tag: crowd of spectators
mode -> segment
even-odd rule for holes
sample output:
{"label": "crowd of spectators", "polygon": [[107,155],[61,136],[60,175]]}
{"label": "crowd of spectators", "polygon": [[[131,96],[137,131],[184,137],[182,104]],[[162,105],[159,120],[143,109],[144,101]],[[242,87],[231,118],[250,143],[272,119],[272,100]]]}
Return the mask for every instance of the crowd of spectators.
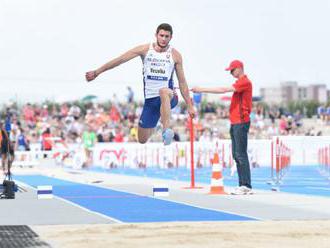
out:
{"label": "crowd of spectators", "polygon": [[[265,108],[261,103],[254,103],[252,111],[250,115],[251,124],[250,127],[249,137],[255,139],[267,139],[277,135],[321,135],[321,131],[316,131],[314,127],[310,129],[304,127],[303,121],[307,118],[298,110],[294,113],[290,113],[281,108]],[[211,140],[214,138],[230,138],[229,134],[228,107],[222,106],[217,106],[207,103],[204,108],[201,108],[200,112],[202,116],[200,123],[196,124],[197,130],[200,130],[200,140]]]}
{"label": "crowd of spectators", "polygon": [[[43,105],[27,103],[20,107],[15,105],[7,106],[3,112],[2,120],[6,123],[6,127],[11,133],[10,137],[15,144],[17,150],[27,150],[29,147],[29,143],[40,143],[45,151],[52,149],[51,137],[61,138],[67,143],[79,143],[83,142],[84,132],[94,133],[96,138],[96,142],[137,142],[137,130],[139,117],[144,104],[134,101],[134,92],[128,87],[129,94],[126,102],[119,102],[114,95],[111,101],[102,104],[91,101],[87,102],[65,103],[60,104],[48,103]],[[314,130],[306,130],[303,123],[304,117],[300,110],[292,114],[285,113],[281,108],[271,108],[266,110],[261,104],[255,103],[251,115],[250,138],[269,138],[275,135],[319,135],[323,134]],[[229,138],[228,106],[209,103],[198,105],[198,114],[194,121],[195,133],[196,140],[205,141],[209,141],[215,138]],[[175,132],[175,141],[188,141],[190,128],[185,106],[182,102],[173,110],[172,117],[172,126]],[[318,109],[319,117],[324,121],[330,121],[329,115],[325,115],[326,111]],[[154,136],[153,141],[159,141],[157,135]]]}

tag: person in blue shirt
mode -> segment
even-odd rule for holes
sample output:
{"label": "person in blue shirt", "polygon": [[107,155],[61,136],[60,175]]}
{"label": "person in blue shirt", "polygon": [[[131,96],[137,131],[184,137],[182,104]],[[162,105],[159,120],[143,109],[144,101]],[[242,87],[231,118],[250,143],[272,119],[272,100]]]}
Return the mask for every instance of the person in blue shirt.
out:
{"label": "person in blue shirt", "polygon": [[6,112],[5,125],[5,129],[10,136],[11,128],[11,116],[10,109],[7,109]]}
{"label": "person in blue shirt", "polygon": [[19,128],[20,132],[21,133],[17,136],[16,145],[16,150],[21,151],[25,151],[29,150],[29,142],[26,137],[24,133],[24,131],[21,127],[20,130]]}
{"label": "person in blue shirt", "polygon": [[325,112],[326,110],[324,106],[322,105],[320,106],[319,106],[317,110],[318,118],[319,118],[323,121],[325,116]]}

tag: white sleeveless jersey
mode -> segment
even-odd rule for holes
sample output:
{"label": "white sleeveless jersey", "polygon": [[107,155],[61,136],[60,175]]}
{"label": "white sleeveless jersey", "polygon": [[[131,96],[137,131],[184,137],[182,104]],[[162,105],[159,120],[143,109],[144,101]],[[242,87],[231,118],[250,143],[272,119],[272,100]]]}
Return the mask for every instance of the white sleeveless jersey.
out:
{"label": "white sleeveless jersey", "polygon": [[160,53],[155,51],[152,43],[151,43],[148,51],[143,61],[143,67],[144,89],[144,93],[145,99],[151,98],[159,96],[159,90],[162,88],[169,88],[173,89],[173,75],[175,64],[172,55],[172,48],[170,47],[164,52]]}

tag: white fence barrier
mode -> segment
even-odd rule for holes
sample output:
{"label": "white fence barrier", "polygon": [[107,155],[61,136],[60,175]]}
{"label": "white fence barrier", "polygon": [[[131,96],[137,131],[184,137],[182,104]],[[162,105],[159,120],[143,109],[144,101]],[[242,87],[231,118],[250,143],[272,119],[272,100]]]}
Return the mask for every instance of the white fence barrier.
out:
{"label": "white fence barrier", "polygon": [[[95,146],[93,156],[93,161],[95,166],[107,167],[116,166],[139,167],[144,167],[157,166],[162,168],[173,167],[190,167],[190,142],[178,142],[166,147],[161,143],[148,143],[143,145],[135,143],[100,143]],[[231,145],[230,140],[219,140],[216,142],[195,142],[194,147],[194,158],[196,166],[209,166],[216,150],[220,156],[220,162],[225,166],[230,166],[234,163],[232,158]],[[250,140],[249,142],[248,153],[251,163],[261,166],[269,166],[271,161],[270,157],[271,155],[270,140]]]}
{"label": "white fence barrier", "polygon": [[[190,142],[175,142],[169,146],[165,146],[161,143],[149,143],[145,144],[131,143],[97,143],[93,150],[93,165],[106,168],[120,166],[136,168],[140,168],[156,166],[161,168],[176,167],[190,167]],[[60,164],[76,168],[80,168],[86,159],[84,151],[80,144],[68,144],[65,148],[57,149],[48,152],[40,151],[40,144],[32,144],[30,152],[16,152],[14,165],[23,166],[30,166],[36,165],[47,156],[47,160],[53,160],[56,164]],[[291,161],[293,165],[314,165],[318,164],[318,149],[324,146],[330,144],[330,137],[326,136],[283,136],[279,138],[284,144],[292,150]],[[229,167],[234,164],[231,152],[231,140],[219,140],[214,142],[195,142],[194,147],[194,156],[195,166],[210,166],[215,151],[219,152],[220,162],[225,166]],[[252,166],[271,166],[271,140],[249,140],[248,145],[248,155]]]}
{"label": "white fence barrier", "polygon": [[[154,166],[164,167],[175,166],[183,166],[190,167],[190,146],[189,142],[178,142],[166,147],[161,143],[148,143],[143,145],[134,143],[101,143],[96,145],[94,149],[93,160],[95,166],[107,167],[112,165],[133,167]],[[330,136],[279,136],[280,140],[292,150],[291,159],[292,165],[318,165],[318,149],[330,143]],[[220,156],[220,162],[225,166],[231,166],[234,162],[232,158],[231,144],[231,140],[220,140],[213,142],[195,142],[194,147],[194,158],[196,166],[210,166],[215,151],[217,150]],[[248,154],[251,166],[270,166],[272,157],[271,152],[271,144],[272,140],[256,140],[250,139],[248,142]],[[275,159],[275,153],[273,153],[273,159]],[[274,136],[273,140],[277,139]]]}

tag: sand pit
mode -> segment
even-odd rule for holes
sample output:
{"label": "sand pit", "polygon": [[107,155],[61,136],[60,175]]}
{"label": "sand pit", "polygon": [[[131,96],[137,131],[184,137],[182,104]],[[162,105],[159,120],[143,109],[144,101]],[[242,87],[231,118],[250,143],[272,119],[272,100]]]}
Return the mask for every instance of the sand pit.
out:
{"label": "sand pit", "polygon": [[330,221],[267,221],[265,222],[241,222],[173,223],[124,224],[101,225],[53,226],[34,226],[32,227],[40,236],[45,241],[55,247],[75,247],[79,248],[88,247],[106,247],[127,248],[150,247],[164,248],[183,247],[191,248],[222,247],[277,247],[329,247],[330,239]]}

